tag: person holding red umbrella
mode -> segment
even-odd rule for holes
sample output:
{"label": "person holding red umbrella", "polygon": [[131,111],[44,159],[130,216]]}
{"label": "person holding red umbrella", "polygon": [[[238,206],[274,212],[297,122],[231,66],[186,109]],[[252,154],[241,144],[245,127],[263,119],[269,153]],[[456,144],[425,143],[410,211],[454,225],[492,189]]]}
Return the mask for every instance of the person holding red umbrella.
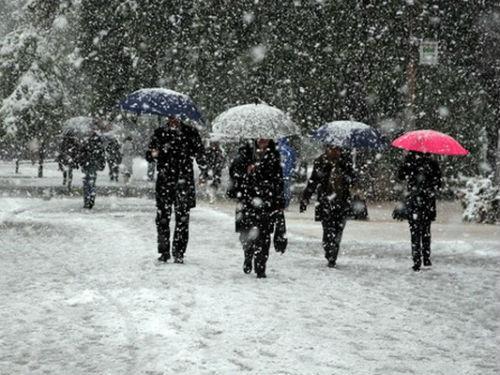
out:
{"label": "person holding red umbrella", "polygon": [[397,174],[398,179],[407,181],[407,189],[408,193],[405,200],[411,236],[411,246],[414,271],[419,271],[423,262],[423,266],[431,266],[431,224],[436,218],[436,196],[442,184],[442,176],[438,163],[430,157],[430,154],[451,155],[464,155],[469,153],[458,142],[448,135],[432,130],[420,130],[407,133],[393,141],[392,145],[409,151]]}
{"label": "person holding red umbrella", "polygon": [[422,263],[422,255],[424,266],[431,266],[431,222],[436,219],[436,195],[441,185],[441,172],[438,163],[427,154],[410,151],[398,171],[398,178],[401,180],[406,180],[408,193],[405,202],[408,215],[408,220],[410,228],[412,257],[414,262],[413,271],[419,271]]}

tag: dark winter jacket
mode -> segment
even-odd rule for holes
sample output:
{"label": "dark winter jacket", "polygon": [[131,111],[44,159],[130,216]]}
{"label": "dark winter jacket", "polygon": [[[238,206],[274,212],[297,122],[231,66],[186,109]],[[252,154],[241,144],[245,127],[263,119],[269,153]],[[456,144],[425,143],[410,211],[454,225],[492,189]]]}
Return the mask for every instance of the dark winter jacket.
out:
{"label": "dark winter jacket", "polygon": [[[276,211],[284,209],[283,182],[283,175],[280,163],[280,156],[273,141],[270,141],[268,149],[262,154],[258,153],[255,142],[249,142],[239,149],[238,153],[231,165],[229,170],[230,178],[230,186],[228,192],[229,198],[236,198],[240,204],[236,214],[236,232],[252,229],[253,227],[262,228],[272,225]],[[247,169],[251,164],[255,165],[255,170],[248,174]]]}
{"label": "dark winter jacket", "polygon": [[[183,124],[177,129],[172,129],[166,126],[162,126],[155,130],[145,157],[148,162],[156,161],[158,174],[156,184],[156,188],[157,200],[160,199],[166,204],[171,204],[176,203],[184,205],[188,208],[192,208],[196,206],[193,161],[196,158],[197,163],[203,173],[206,168],[206,164],[203,145],[199,133],[195,128]],[[152,158],[151,149],[158,149],[159,153],[158,157]]]}
{"label": "dark winter jacket", "polygon": [[57,162],[63,165],[74,169],[78,168],[78,164],[80,152],[80,141],[77,136],[71,135],[64,135],[61,142],[58,154],[56,158]]}
{"label": "dark winter jacket", "polygon": [[438,190],[441,186],[441,172],[438,163],[425,154],[409,153],[398,171],[398,179],[407,181],[407,194],[405,202],[408,215],[416,219],[435,220],[436,216],[436,195]]}
{"label": "dark winter jacket", "polygon": [[344,220],[349,212],[351,199],[350,188],[353,183],[355,178],[353,169],[348,156],[342,156],[336,161],[331,161],[324,155],[322,155],[314,161],[313,170],[302,196],[301,202],[308,204],[313,194],[316,193],[318,202],[315,209],[315,220],[325,222]]}
{"label": "dark winter jacket", "polygon": [[122,161],[121,147],[117,139],[113,137],[108,139],[105,150],[106,152],[106,159],[110,165],[119,165]]}
{"label": "dark winter jacket", "polygon": [[83,141],[80,153],[79,159],[79,163],[82,169],[83,173],[88,174],[92,174],[105,168],[105,153],[104,144],[102,138],[98,134],[94,132],[87,138]]}

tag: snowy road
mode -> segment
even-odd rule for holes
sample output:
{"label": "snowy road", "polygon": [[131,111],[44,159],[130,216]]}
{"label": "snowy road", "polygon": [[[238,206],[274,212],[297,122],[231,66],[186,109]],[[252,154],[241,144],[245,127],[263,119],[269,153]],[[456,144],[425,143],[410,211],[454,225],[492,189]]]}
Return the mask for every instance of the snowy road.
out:
{"label": "snowy road", "polygon": [[376,219],[367,223],[349,222],[337,270],[328,269],[322,256],[319,225],[296,214],[289,213],[289,252],[282,256],[271,253],[267,280],[260,280],[241,272],[242,256],[229,206],[215,207],[203,204],[192,212],[191,236],[185,265],[156,263],[153,201],[145,199],[99,198],[93,212],[82,211],[80,199],[55,199],[51,200],[0,198],[0,374],[297,374],[382,374],[461,374],[494,375],[499,371],[498,346],[500,228],[495,226],[464,225],[457,222],[437,223],[434,229],[434,268],[418,273],[410,272],[407,225]]}

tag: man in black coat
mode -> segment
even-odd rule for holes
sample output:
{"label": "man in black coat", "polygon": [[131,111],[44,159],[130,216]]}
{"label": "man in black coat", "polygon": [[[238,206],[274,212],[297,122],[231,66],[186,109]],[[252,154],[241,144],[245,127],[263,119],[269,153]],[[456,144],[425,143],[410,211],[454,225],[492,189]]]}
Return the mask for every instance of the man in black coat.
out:
{"label": "man in black coat", "polygon": [[184,124],[176,117],[169,117],[165,126],[157,128],[152,137],[146,156],[148,162],[156,162],[157,168],[156,193],[157,216],[156,221],[158,237],[158,251],[161,255],[158,260],[165,262],[170,258],[170,230],[169,226],[173,205],[175,214],[175,227],[172,244],[172,254],[176,263],[183,263],[189,235],[189,219],[190,209],[196,206],[193,162],[195,157],[202,174],[206,166],[204,155],[204,148],[199,133],[195,128]]}
{"label": "man in black coat", "polygon": [[318,205],[316,206],[315,217],[315,221],[321,221],[323,229],[323,238],[322,242],[325,253],[325,256],[328,261],[328,267],[335,268],[341,240],[346,221],[347,216],[349,212],[351,199],[350,192],[350,188],[354,180],[354,172],[350,160],[350,156],[343,153],[342,149],[335,147],[328,147],[324,153],[314,161],[313,171],[301,198],[300,207],[300,212],[304,212],[313,194],[317,194]]}
{"label": "man in black coat", "polygon": [[88,136],[83,142],[80,152],[79,163],[84,176],[83,183],[84,208],[90,209],[95,205],[97,171],[102,171],[105,167],[105,154],[104,143],[101,137],[94,128],[90,132]]}
{"label": "man in black coat", "polygon": [[426,154],[422,153],[410,152],[406,157],[402,165],[398,171],[398,179],[407,181],[407,195],[405,201],[410,229],[412,246],[413,270],[419,271],[422,263],[422,254],[424,266],[431,266],[431,222],[435,220],[436,216],[436,195],[438,190],[441,186],[441,172],[438,163]]}
{"label": "man in black coat", "polygon": [[279,211],[284,209],[283,180],[283,175],[280,163],[280,154],[276,149],[274,141],[267,139],[258,139],[254,141],[250,141],[240,148],[236,157],[232,163],[229,172],[231,181],[228,193],[229,198],[236,198],[239,202],[239,206],[236,212],[236,232],[240,232],[240,239],[244,252],[243,272],[248,273],[252,272],[252,261],[258,278],[266,278],[266,263],[269,255],[270,239],[274,224],[274,217]]}

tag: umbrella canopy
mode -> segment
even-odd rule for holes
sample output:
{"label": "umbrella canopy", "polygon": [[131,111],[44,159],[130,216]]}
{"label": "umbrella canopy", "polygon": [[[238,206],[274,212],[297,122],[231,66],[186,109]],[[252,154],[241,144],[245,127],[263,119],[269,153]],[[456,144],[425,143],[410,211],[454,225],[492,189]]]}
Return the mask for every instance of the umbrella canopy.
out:
{"label": "umbrella canopy", "polygon": [[120,102],[120,108],[127,111],[139,114],[149,114],[169,117],[170,116],[179,117],[184,120],[188,119],[204,125],[202,115],[190,97],[184,94],[172,90],[160,88],[145,88],[134,92],[128,95],[127,98]]}
{"label": "umbrella canopy", "polygon": [[440,132],[432,130],[419,130],[408,132],[399,137],[392,142],[392,146],[411,151],[444,155],[466,155],[470,152],[462,147],[455,139],[450,136]]}
{"label": "umbrella canopy", "polygon": [[223,134],[229,137],[238,138],[259,138],[274,139],[300,133],[299,129],[292,121],[287,114],[277,108],[264,104],[245,104],[230,109],[217,116],[213,123],[213,132],[219,134]]}
{"label": "umbrella canopy", "polygon": [[313,132],[312,138],[327,145],[350,149],[376,149],[385,147],[386,143],[380,133],[375,129],[363,123],[354,121],[333,121],[322,126]]}

